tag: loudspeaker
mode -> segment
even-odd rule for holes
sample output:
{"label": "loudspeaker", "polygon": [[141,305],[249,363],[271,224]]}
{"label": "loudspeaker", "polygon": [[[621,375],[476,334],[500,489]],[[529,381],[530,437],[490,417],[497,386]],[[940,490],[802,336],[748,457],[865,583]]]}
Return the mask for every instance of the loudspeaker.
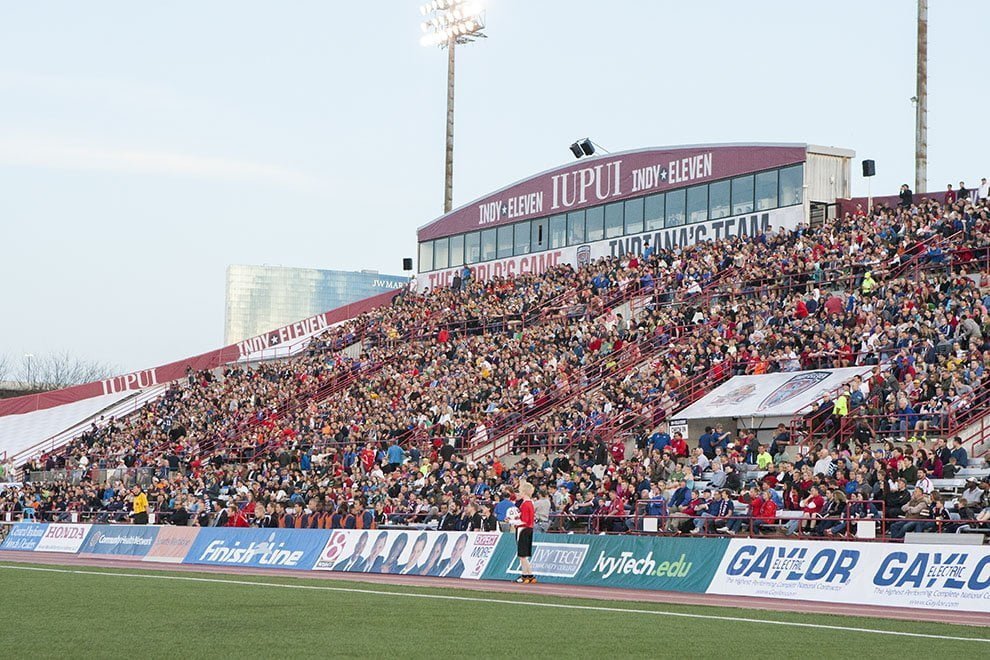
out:
{"label": "loudspeaker", "polygon": [[572,153],[576,158],[580,158],[583,156],[583,152],[581,146],[578,142],[574,142],[569,148]]}
{"label": "loudspeaker", "polygon": [[579,145],[584,155],[589,156],[594,155],[595,151],[594,147],[589,138],[585,138],[584,140],[579,143]]}
{"label": "loudspeaker", "polygon": [[403,271],[413,271],[413,258],[403,258],[402,263]]}
{"label": "loudspeaker", "polygon": [[875,165],[875,161],[871,159],[861,161],[862,163],[863,177],[870,177],[875,176],[876,172]]}

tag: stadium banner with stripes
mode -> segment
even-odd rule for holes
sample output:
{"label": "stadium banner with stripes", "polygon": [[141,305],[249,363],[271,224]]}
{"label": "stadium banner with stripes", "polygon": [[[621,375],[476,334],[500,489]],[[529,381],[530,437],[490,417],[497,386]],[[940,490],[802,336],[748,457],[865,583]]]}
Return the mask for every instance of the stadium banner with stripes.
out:
{"label": "stadium banner with stripes", "polygon": [[248,566],[252,567],[308,570],[312,569],[330,536],[330,530],[307,529],[227,528],[201,528],[181,563],[223,566]]}
{"label": "stadium banner with stripes", "polygon": [[990,547],[914,544],[732,539],[707,592],[711,594],[752,596],[899,607],[990,612]]}
{"label": "stadium banner with stripes", "polygon": [[344,529],[333,530],[313,570],[341,571],[361,573],[401,574],[470,579],[481,579],[503,534],[478,532],[453,532],[414,530],[365,530]]}
{"label": "stadium banner with stripes", "polygon": [[25,551],[34,551],[48,528],[48,523],[19,522],[14,524],[0,546],[0,550]]}
{"label": "stadium banner with stripes", "polygon": [[[721,538],[683,538],[619,535],[535,534],[532,559],[533,572],[541,581],[596,586],[702,593],[707,589],[728,545],[728,540]],[[514,536],[505,533],[482,578],[514,581],[521,573]]]}
{"label": "stadium banner with stripes", "polygon": [[113,556],[142,557],[146,555],[154,543],[159,533],[160,528],[156,526],[134,525],[94,525],[79,551],[80,556],[91,557],[108,555]]}

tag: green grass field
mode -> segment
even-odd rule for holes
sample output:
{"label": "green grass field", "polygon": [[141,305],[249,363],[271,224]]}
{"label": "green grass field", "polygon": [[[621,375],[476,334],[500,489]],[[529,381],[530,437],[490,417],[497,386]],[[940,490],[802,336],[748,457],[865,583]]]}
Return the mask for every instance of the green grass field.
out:
{"label": "green grass field", "polygon": [[[543,654],[558,657],[859,657],[912,657],[937,651],[941,656],[986,657],[990,654],[990,631],[979,628],[893,620],[565,598],[446,589],[412,588],[355,582],[122,569],[36,567],[43,570],[24,570],[25,565],[0,562],[0,657],[48,658],[331,657],[531,657]],[[830,629],[738,621],[742,618],[768,620],[842,627]],[[875,629],[938,636],[942,639],[875,634]],[[718,620],[673,614],[716,616]]]}

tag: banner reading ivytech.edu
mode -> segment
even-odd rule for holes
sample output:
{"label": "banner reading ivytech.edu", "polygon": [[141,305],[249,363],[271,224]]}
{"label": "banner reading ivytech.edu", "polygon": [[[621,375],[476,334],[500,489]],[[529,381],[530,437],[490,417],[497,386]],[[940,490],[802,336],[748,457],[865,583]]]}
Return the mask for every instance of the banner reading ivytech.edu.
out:
{"label": "banner reading ivytech.edu", "polygon": [[[536,534],[534,541],[532,562],[534,572],[542,581],[587,585],[701,593],[706,591],[720,563],[728,545],[728,539],[710,538],[643,537],[622,535],[590,535]],[[504,535],[482,579],[514,580],[521,573],[512,535]]]}

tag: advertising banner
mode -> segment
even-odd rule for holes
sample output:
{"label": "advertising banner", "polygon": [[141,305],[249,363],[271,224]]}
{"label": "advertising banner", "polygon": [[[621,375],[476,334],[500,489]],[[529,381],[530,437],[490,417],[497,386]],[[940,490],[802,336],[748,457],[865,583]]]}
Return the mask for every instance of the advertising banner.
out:
{"label": "advertising banner", "polygon": [[159,530],[154,542],[143,557],[142,561],[166,563],[182,563],[197,536],[200,528],[188,527],[162,526]]}
{"label": "advertising banner", "polygon": [[[541,581],[641,589],[704,593],[718,567],[728,543],[728,539],[714,538],[692,539],[664,537],[568,535],[535,534],[532,561],[534,573]],[[505,535],[483,577],[487,579],[514,580],[521,574],[512,535]]]}
{"label": "advertising banner", "polygon": [[88,535],[92,525],[88,524],[58,523],[50,523],[34,549],[35,551],[46,552],[77,553]]}
{"label": "advertising banner", "polygon": [[155,526],[133,525],[94,525],[79,551],[81,556],[91,557],[106,555],[140,557],[145,556],[153,544],[159,532],[159,528]]}
{"label": "advertising banner", "polygon": [[835,390],[858,375],[865,376],[871,372],[872,366],[855,367],[795,372],[781,372],[761,375],[735,376],[678,414],[683,419],[706,419],[716,417],[769,417],[793,415],[820,401],[824,395]]}
{"label": "advertising banner", "polygon": [[708,590],[711,594],[738,595],[917,608],[990,612],[990,548],[975,546],[940,546],[880,543],[779,541],[756,539],[732,539]]}
{"label": "advertising banner", "polygon": [[299,529],[207,528],[202,527],[182,563],[227,566],[243,566],[308,570],[312,569],[330,536],[330,530]]}
{"label": "advertising banner", "polygon": [[13,525],[10,531],[0,547],[0,550],[34,551],[47,530],[49,523],[29,523],[21,522]]}
{"label": "advertising banner", "polygon": [[472,579],[479,579],[487,567],[502,534],[498,533],[421,531],[415,530],[334,530],[314,566],[314,570],[401,574]]}

